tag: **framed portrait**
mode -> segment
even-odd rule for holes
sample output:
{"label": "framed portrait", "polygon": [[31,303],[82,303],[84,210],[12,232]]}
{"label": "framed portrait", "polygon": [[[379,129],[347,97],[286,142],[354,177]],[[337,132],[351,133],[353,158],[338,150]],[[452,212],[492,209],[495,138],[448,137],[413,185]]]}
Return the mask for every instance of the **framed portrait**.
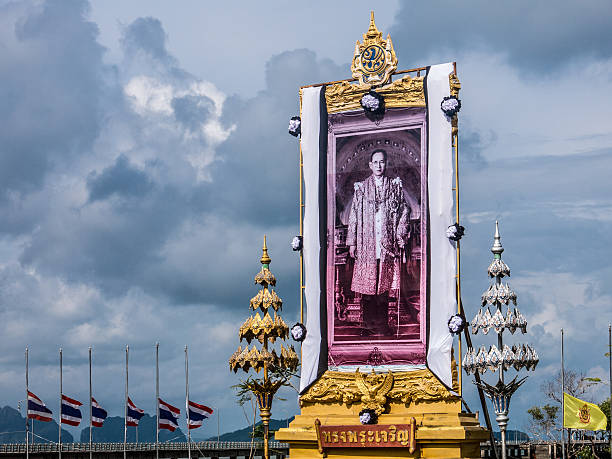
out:
{"label": "framed portrait", "polygon": [[451,360],[453,337],[447,323],[457,311],[458,285],[457,244],[448,237],[448,228],[456,222],[455,153],[453,145],[453,118],[442,109],[442,101],[458,94],[459,85],[452,62],[428,67],[424,75],[404,76],[376,90],[383,107],[379,112],[368,111],[363,105],[369,92],[362,86],[344,82],[301,88],[301,170],[304,185],[302,270],[307,334],[302,346],[302,365],[300,391],[304,391],[325,372],[351,372],[367,368],[378,372],[429,369],[447,387],[452,387]]}
{"label": "framed portrait", "polygon": [[425,364],[427,327],[428,263],[427,120],[425,108],[408,107],[389,110],[383,119],[374,123],[361,112],[331,113],[328,118],[327,163],[327,242],[326,271],[328,367],[332,369],[347,366],[399,366]]}

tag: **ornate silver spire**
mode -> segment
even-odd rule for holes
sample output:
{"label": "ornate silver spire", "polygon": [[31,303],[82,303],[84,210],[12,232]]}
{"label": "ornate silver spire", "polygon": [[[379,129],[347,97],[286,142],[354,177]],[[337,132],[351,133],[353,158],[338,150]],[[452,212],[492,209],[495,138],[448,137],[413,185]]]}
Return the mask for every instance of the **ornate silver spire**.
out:
{"label": "ornate silver spire", "polygon": [[498,221],[496,221],[496,226],[493,246],[491,250],[494,255],[494,257],[491,263],[488,268],[488,273],[491,278],[501,278],[510,276],[510,269],[506,263],[501,260],[501,254],[504,250],[501,244]]}
{"label": "ornate silver spire", "polygon": [[495,228],[494,243],[491,249],[491,251],[495,256],[495,258],[501,258],[501,253],[505,250],[502,246],[499,231],[498,221],[496,220],[495,224]]}
{"label": "ornate silver spire", "polygon": [[[539,361],[539,357],[536,351],[531,346],[523,344],[515,344],[511,347],[503,341],[503,333],[506,329],[513,335],[518,328],[525,335],[527,324],[526,319],[517,307],[511,308],[511,302],[516,306],[517,300],[516,294],[507,283],[502,283],[502,278],[510,276],[510,269],[501,259],[501,255],[504,250],[501,243],[498,220],[495,226],[494,242],[491,250],[494,258],[488,269],[488,274],[492,278],[492,282],[481,298],[481,306],[471,323],[472,333],[476,334],[480,329],[486,336],[490,329],[494,329],[497,335],[497,345],[492,345],[488,352],[482,344],[479,351],[473,347],[469,347],[462,362],[463,367],[467,374],[474,373],[483,373],[487,370],[494,372],[498,371],[498,383],[494,386],[490,385],[483,381],[475,383],[492,399],[501,433],[502,451],[502,459],[506,459],[505,439],[508,420],[508,412],[511,396],[525,380],[514,378],[510,383],[504,383],[504,373],[513,368],[517,371],[522,369],[534,371]],[[508,307],[505,317],[502,311],[503,306]],[[490,312],[490,307],[494,307],[494,313]]]}

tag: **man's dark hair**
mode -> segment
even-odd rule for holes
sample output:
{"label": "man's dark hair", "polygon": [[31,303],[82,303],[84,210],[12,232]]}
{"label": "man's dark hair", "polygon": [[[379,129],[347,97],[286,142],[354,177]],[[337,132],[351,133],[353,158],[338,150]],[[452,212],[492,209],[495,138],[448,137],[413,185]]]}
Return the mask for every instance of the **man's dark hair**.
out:
{"label": "man's dark hair", "polygon": [[372,162],[373,156],[377,153],[381,153],[383,154],[383,158],[386,163],[387,159],[387,152],[383,149],[377,149],[373,151],[372,152],[370,155],[370,162]]}

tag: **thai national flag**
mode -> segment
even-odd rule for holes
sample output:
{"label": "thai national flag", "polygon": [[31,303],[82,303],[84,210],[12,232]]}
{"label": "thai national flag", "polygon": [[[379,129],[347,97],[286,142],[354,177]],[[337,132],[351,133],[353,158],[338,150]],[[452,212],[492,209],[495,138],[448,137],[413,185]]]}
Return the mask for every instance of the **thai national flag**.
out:
{"label": "thai national flag", "polygon": [[102,408],[92,396],[91,400],[92,406],[92,414],[91,412],[92,417],[91,422],[93,427],[102,427],[103,423],[107,416],[107,411]]}
{"label": "thai national flag", "polygon": [[209,418],[213,413],[213,409],[210,408],[204,405],[201,405],[191,401],[189,401],[188,404],[189,429],[194,429],[202,426],[203,420]]}
{"label": "thai national flag", "polygon": [[159,429],[166,429],[174,432],[177,427],[178,429],[178,418],[180,414],[180,409],[173,406],[165,402],[159,398],[159,419],[158,423]]}
{"label": "thai national flag", "polygon": [[126,422],[127,420],[127,426],[137,427],[140,419],[144,416],[144,410],[137,408],[128,396],[127,415]]}
{"label": "thai national flag", "polygon": [[78,401],[68,397],[62,394],[61,401],[61,424],[67,424],[73,426],[77,426],[80,424],[82,417],[79,407],[83,404]]}
{"label": "thai national flag", "polygon": [[50,422],[52,419],[52,411],[48,409],[42,400],[37,397],[34,393],[28,391],[27,414],[28,419],[34,419],[39,420],[45,422]]}

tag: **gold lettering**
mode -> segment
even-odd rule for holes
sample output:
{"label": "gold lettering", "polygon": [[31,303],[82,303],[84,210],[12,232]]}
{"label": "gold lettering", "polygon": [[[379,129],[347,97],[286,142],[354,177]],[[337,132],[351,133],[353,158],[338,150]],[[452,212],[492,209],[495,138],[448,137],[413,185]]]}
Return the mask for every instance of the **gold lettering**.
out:
{"label": "gold lettering", "polygon": [[345,431],[341,431],[340,434],[340,441],[344,443],[346,443],[346,433]]}
{"label": "gold lettering", "polygon": [[348,442],[357,442],[357,433],[352,431],[348,431]]}
{"label": "gold lettering", "polygon": [[333,431],[332,434],[332,441],[333,443],[337,443],[338,441],[338,433],[337,431]]}
{"label": "gold lettering", "polygon": [[375,441],[376,443],[380,443],[380,434],[378,433],[381,433],[377,430],[376,432],[375,430]]}
{"label": "gold lettering", "polygon": [[401,443],[403,446],[407,445],[408,441],[408,434],[407,430],[401,430],[397,432],[397,441]]}
{"label": "gold lettering", "polygon": [[360,441],[361,443],[365,443],[366,441],[366,433],[365,431],[361,431],[359,434]]}
{"label": "gold lettering", "polygon": [[329,431],[324,431],[323,434],[324,436],[323,441],[326,442],[331,442],[331,435]]}
{"label": "gold lettering", "polygon": [[373,439],[374,432],[370,430],[368,430],[368,442],[373,442],[374,438]]}
{"label": "gold lettering", "polygon": [[391,425],[390,427],[389,425],[389,442],[394,442],[396,439],[396,431],[397,429],[395,425]]}
{"label": "gold lettering", "polygon": [[388,440],[388,434],[386,430],[383,430],[380,432],[382,437],[382,441],[386,443]]}

